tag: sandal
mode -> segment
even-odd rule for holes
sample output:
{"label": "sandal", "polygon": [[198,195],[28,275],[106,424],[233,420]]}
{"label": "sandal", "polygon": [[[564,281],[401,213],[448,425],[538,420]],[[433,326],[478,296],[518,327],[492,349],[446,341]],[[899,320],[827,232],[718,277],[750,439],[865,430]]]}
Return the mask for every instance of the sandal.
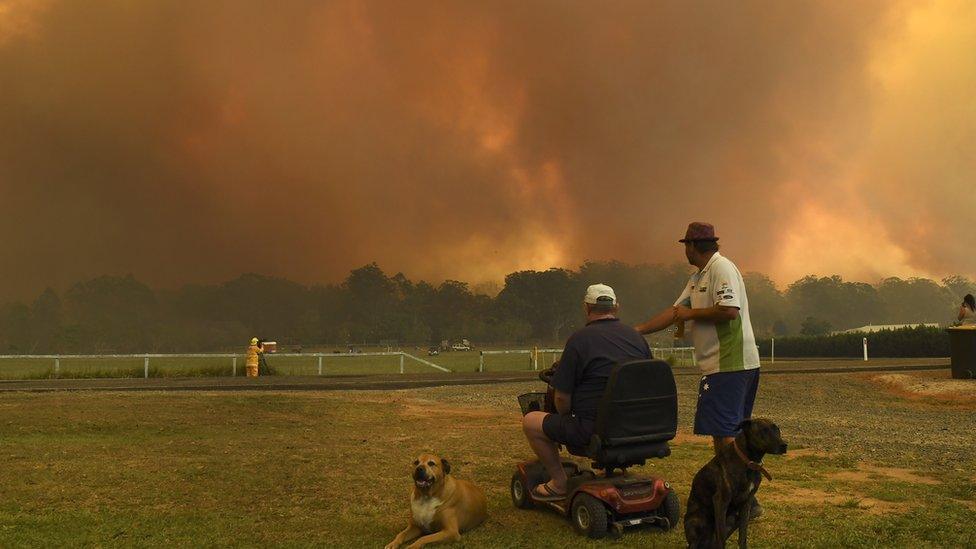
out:
{"label": "sandal", "polygon": [[553,502],[565,500],[568,495],[565,493],[559,493],[549,487],[548,483],[542,483],[533,488],[531,495],[533,500],[541,502]]}

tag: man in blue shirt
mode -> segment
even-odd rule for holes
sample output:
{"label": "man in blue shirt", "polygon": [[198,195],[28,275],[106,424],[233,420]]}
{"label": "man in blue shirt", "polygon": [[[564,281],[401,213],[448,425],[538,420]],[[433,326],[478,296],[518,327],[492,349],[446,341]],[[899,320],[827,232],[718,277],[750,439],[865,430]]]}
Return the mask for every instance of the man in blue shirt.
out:
{"label": "man in blue shirt", "polygon": [[568,339],[550,384],[554,390],[554,402],[557,413],[531,412],[523,417],[523,429],[530,446],[548,472],[551,480],[533,489],[533,498],[539,501],[557,501],[565,498],[567,478],[560,462],[558,445],[562,444],[579,453],[587,446],[593,433],[598,404],[603,394],[613,365],[624,361],[650,358],[650,349],[645,339],[631,326],[621,323],[617,317],[618,303],[613,289],[603,283],[588,287],[584,300],[587,324]]}

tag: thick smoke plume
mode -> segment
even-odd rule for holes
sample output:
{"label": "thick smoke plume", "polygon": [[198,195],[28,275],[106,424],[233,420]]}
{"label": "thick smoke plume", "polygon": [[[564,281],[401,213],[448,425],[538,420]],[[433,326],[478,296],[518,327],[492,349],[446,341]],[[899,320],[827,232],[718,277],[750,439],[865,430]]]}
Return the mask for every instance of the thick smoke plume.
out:
{"label": "thick smoke plume", "polygon": [[342,2],[0,0],[0,226],[6,263],[0,274],[3,297],[20,296],[103,273],[130,273],[156,286],[223,280],[251,270],[308,282],[337,280],[352,268],[373,261],[415,277],[485,281],[517,269],[577,264],[586,259],[669,262],[683,259],[676,242],[689,220],[711,220],[742,269],[766,271],[782,282],[809,273],[838,273],[853,277],[976,272],[972,233],[976,202],[973,192],[976,65],[973,3],[945,1],[913,7],[892,2]]}

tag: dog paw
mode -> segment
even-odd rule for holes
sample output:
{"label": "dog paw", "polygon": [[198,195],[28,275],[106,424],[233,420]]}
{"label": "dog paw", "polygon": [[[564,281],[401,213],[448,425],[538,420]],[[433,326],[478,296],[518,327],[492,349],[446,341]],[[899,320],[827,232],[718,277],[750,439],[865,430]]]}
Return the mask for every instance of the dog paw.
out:
{"label": "dog paw", "polygon": [[399,544],[395,542],[391,542],[385,546],[384,549],[397,549],[399,548]]}

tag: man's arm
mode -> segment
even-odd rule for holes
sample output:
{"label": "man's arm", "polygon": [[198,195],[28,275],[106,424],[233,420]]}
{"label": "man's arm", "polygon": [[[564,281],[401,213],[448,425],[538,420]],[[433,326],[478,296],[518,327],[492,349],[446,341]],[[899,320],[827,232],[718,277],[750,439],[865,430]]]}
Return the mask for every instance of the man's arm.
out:
{"label": "man's arm", "polygon": [[739,307],[724,306],[716,304],[711,307],[700,309],[693,309],[683,306],[676,307],[676,314],[678,319],[682,321],[692,320],[716,323],[723,322],[727,322],[738,318],[739,314]]}
{"label": "man's arm", "polygon": [[676,307],[671,307],[662,311],[650,319],[635,326],[635,329],[642,334],[647,334],[660,331],[672,325],[678,317],[676,315]]}
{"label": "man's arm", "polygon": [[675,302],[673,307],[664,310],[648,320],[634,327],[641,335],[657,332],[663,330],[678,321],[677,310],[677,306],[685,304],[690,304],[691,290],[692,284],[690,280],[679,297]]}
{"label": "man's arm", "polygon": [[554,389],[554,404],[558,413],[561,414],[567,414],[571,413],[571,394],[560,391],[561,390]]}
{"label": "man's arm", "polygon": [[553,403],[558,414],[571,414],[572,393],[576,385],[576,373],[580,365],[581,358],[577,349],[577,342],[574,337],[570,337],[561,356],[558,366],[549,382],[553,390]]}

